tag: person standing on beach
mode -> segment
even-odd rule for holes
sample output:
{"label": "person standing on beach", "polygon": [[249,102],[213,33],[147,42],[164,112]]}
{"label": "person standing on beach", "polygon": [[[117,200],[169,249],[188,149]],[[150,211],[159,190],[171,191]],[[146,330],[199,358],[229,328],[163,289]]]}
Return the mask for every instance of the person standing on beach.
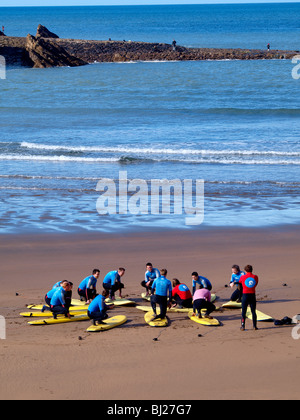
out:
{"label": "person standing on beach", "polygon": [[230,282],[230,286],[231,288],[236,287],[235,291],[232,293],[231,298],[230,300],[234,302],[241,302],[242,296],[242,285],[239,283],[241,276],[245,274],[245,272],[240,270],[240,267],[237,265],[233,265],[232,268],[232,274]]}
{"label": "person standing on beach", "polygon": [[152,263],[148,262],[146,265],[145,279],[141,282],[141,285],[146,288],[146,296],[150,295],[151,293],[151,289],[153,282],[156,278],[160,277],[160,272],[157,268],[153,268],[153,267]]}
{"label": "person standing on beach", "polygon": [[[151,291],[151,304],[154,314],[154,319],[165,319],[168,305],[172,306],[171,305],[172,301],[172,286],[171,281],[166,278],[167,273],[167,269],[161,269],[161,276],[154,280]],[[156,304],[158,304],[160,308],[160,313],[161,314],[157,315],[156,310]],[[169,301],[167,300],[169,295]]]}
{"label": "person standing on beach", "polygon": [[95,298],[96,294],[96,289],[97,281],[100,275],[100,270],[98,269],[94,269],[91,276],[89,276],[84,279],[83,279],[78,288],[78,293],[80,297],[84,299],[87,303],[89,303]]}
{"label": "person standing on beach", "polygon": [[253,268],[251,265],[247,265],[244,269],[246,273],[245,275],[242,275],[239,282],[241,283],[243,292],[242,303],[242,311],[241,330],[244,331],[245,329],[245,324],[247,309],[250,304],[252,316],[253,323],[253,327],[256,331],[257,329],[256,302],[256,289],[259,280],[257,275],[253,275]]}
{"label": "person standing on beach", "polygon": [[212,290],[212,285],[210,281],[206,278],[202,276],[198,275],[197,271],[192,273],[193,289],[193,294],[195,293],[197,284],[199,285],[200,289],[202,288],[206,289],[210,291]]}
{"label": "person standing on beach", "polygon": [[122,298],[122,289],[124,288],[124,284],[121,282],[121,278],[125,273],[125,268],[121,267],[117,270],[111,271],[105,275],[103,282],[103,287],[104,289],[109,291],[110,298],[115,301],[115,293],[118,289],[119,291],[119,297]]}

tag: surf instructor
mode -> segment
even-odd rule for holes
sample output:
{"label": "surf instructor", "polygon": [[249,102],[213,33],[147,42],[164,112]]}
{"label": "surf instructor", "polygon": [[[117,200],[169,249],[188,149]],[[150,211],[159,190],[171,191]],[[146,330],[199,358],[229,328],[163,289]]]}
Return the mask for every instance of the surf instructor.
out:
{"label": "surf instructor", "polygon": [[258,284],[258,276],[253,274],[253,268],[251,265],[247,265],[244,269],[246,273],[245,275],[242,275],[239,282],[241,283],[243,291],[242,304],[242,312],[241,331],[245,331],[245,324],[247,309],[250,304],[252,314],[253,326],[254,330],[258,330],[257,326],[256,303],[256,288]]}

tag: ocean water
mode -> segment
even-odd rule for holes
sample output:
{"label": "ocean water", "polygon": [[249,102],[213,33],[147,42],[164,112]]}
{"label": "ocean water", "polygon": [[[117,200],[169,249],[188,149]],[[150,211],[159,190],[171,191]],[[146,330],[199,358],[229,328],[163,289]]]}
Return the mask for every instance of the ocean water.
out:
{"label": "ocean water", "polygon": [[[292,78],[292,70],[295,65],[289,60],[256,61],[143,62],[121,63],[98,63],[76,68],[37,69],[9,68],[5,80],[0,80],[0,233],[102,231],[109,232],[161,228],[203,229],[207,226],[243,226],[250,227],[295,224],[300,223],[299,198],[300,174],[300,110],[299,81]],[[263,48],[268,41],[272,47],[297,49],[300,29],[297,17],[300,11],[300,4],[270,5],[90,7],[48,8],[0,8],[0,24],[5,26],[6,34],[19,36],[34,32],[39,22],[62,37],[94,39],[125,39],[170,42],[175,38],[178,44],[189,46],[238,47]],[[192,197],[196,206],[196,180],[204,180],[204,222],[193,227],[186,223],[186,209],[182,200],[182,213],[175,214],[176,196],[171,194],[170,214],[164,214],[162,201],[158,215],[151,211],[151,183],[153,179],[175,181],[184,185],[184,179],[193,181]],[[125,174],[132,185],[148,185],[141,195],[132,191],[127,195],[128,203],[133,197],[139,215],[129,210],[121,212],[118,201],[114,215],[110,207],[107,215],[100,215],[96,207],[105,191],[97,191],[98,181],[104,178],[115,186],[118,200],[120,174]],[[147,201],[149,205],[146,210],[140,206]]]}

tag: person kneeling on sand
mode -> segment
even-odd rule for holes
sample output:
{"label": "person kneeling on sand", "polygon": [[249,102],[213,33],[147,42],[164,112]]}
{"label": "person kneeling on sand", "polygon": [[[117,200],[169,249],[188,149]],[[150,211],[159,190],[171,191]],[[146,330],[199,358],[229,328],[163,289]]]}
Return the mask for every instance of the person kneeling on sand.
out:
{"label": "person kneeling on sand", "polygon": [[109,291],[109,295],[112,300],[115,300],[115,293],[118,289],[119,291],[119,297],[122,298],[122,289],[124,288],[124,284],[121,282],[121,278],[125,273],[125,268],[121,267],[117,270],[111,271],[104,277],[103,283],[103,287],[104,289]]}
{"label": "person kneeling on sand", "polygon": [[160,277],[160,272],[157,268],[153,268],[153,267],[152,263],[148,262],[146,265],[145,279],[141,282],[141,286],[145,287],[146,289],[146,296],[147,296],[151,294],[151,289],[153,282],[156,278]]}
{"label": "person kneeling on sand", "polygon": [[236,288],[232,294],[230,300],[232,301],[241,302],[242,296],[242,287],[240,283],[239,283],[241,276],[245,274],[245,272],[240,270],[240,267],[237,265],[233,265],[232,268],[232,274],[230,282],[230,286],[231,288],[236,287]]}
{"label": "person kneeling on sand", "polygon": [[97,293],[96,289],[97,281],[100,275],[100,270],[98,269],[94,269],[91,276],[89,276],[82,280],[83,281],[79,284],[78,291],[79,296],[88,303],[90,303],[95,297]]}
{"label": "person kneeling on sand", "polygon": [[57,291],[59,287],[61,287],[66,281],[68,284],[68,280],[64,280],[57,282],[50,291],[47,292],[45,296],[45,301],[46,305],[44,305],[41,311],[43,312],[50,309],[50,305],[51,299],[56,291]]}
{"label": "person kneeling on sand", "polygon": [[201,309],[206,309],[206,313],[203,317],[211,319],[213,318],[209,314],[214,311],[216,309],[215,305],[211,302],[211,293],[209,290],[202,288],[204,289],[199,289],[194,293],[193,298],[193,316],[197,316],[202,319]]}
{"label": "person kneeling on sand", "polygon": [[190,308],[193,306],[193,302],[192,295],[189,289],[185,284],[181,283],[178,279],[174,278],[172,281],[173,288],[172,293],[172,297],[175,302],[172,306],[172,307],[176,307],[178,305],[179,308]]}
{"label": "person kneeling on sand", "polygon": [[93,321],[93,325],[97,325],[97,323],[102,323],[102,321],[108,318],[107,311],[107,310],[112,308],[115,306],[113,305],[109,305],[109,306],[105,304],[105,299],[109,296],[109,292],[108,290],[104,290],[101,295],[99,295],[89,304],[88,311],[88,315]]}
{"label": "person kneeling on sand", "polygon": [[56,319],[58,314],[60,314],[64,315],[69,318],[71,318],[69,311],[69,306],[66,300],[68,296],[70,291],[72,290],[72,285],[67,281],[62,282],[62,286],[57,288],[50,301],[50,310],[52,311],[54,319]]}
{"label": "person kneeling on sand", "polygon": [[[157,318],[163,319],[166,317],[167,307],[171,306],[172,300],[172,286],[171,281],[166,278],[167,273],[167,269],[162,269],[160,277],[154,280],[151,291],[151,304],[154,314],[154,319],[159,319]],[[156,304],[158,304],[160,308],[160,313],[158,316],[156,313]],[[169,296],[169,303],[168,300],[168,294]]]}

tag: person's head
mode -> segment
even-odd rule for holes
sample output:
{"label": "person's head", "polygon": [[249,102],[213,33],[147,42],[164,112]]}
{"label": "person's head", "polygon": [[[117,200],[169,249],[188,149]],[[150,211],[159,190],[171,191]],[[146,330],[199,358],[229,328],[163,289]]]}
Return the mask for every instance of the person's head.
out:
{"label": "person's head", "polygon": [[71,286],[69,282],[70,281],[64,280],[61,282],[61,286],[65,291],[69,291],[71,290]]}
{"label": "person's head", "polygon": [[121,278],[123,276],[125,272],[125,268],[121,267],[118,269],[118,273]]}
{"label": "person's head", "polygon": [[93,270],[92,274],[95,278],[99,278],[100,274],[100,270],[96,268],[96,269]]}
{"label": "person's head", "polygon": [[237,265],[233,265],[232,268],[232,273],[234,274],[238,274],[240,271],[240,267]]}
{"label": "person's head", "polygon": [[172,284],[174,288],[175,287],[179,285],[180,283],[180,282],[177,278],[173,278],[172,280]]}
{"label": "person's head", "polygon": [[160,270],[162,276],[166,276],[167,274],[167,269],[164,268]]}
{"label": "person's head", "polygon": [[146,267],[147,271],[151,272],[153,268],[153,266],[151,262],[148,262],[146,265]]}
{"label": "person's head", "polygon": [[198,276],[199,277],[197,272],[192,272],[192,274],[191,275],[193,280],[198,280]]}
{"label": "person's head", "polygon": [[253,267],[250,265],[246,265],[245,268],[244,268],[247,273],[252,273],[253,271]]}

